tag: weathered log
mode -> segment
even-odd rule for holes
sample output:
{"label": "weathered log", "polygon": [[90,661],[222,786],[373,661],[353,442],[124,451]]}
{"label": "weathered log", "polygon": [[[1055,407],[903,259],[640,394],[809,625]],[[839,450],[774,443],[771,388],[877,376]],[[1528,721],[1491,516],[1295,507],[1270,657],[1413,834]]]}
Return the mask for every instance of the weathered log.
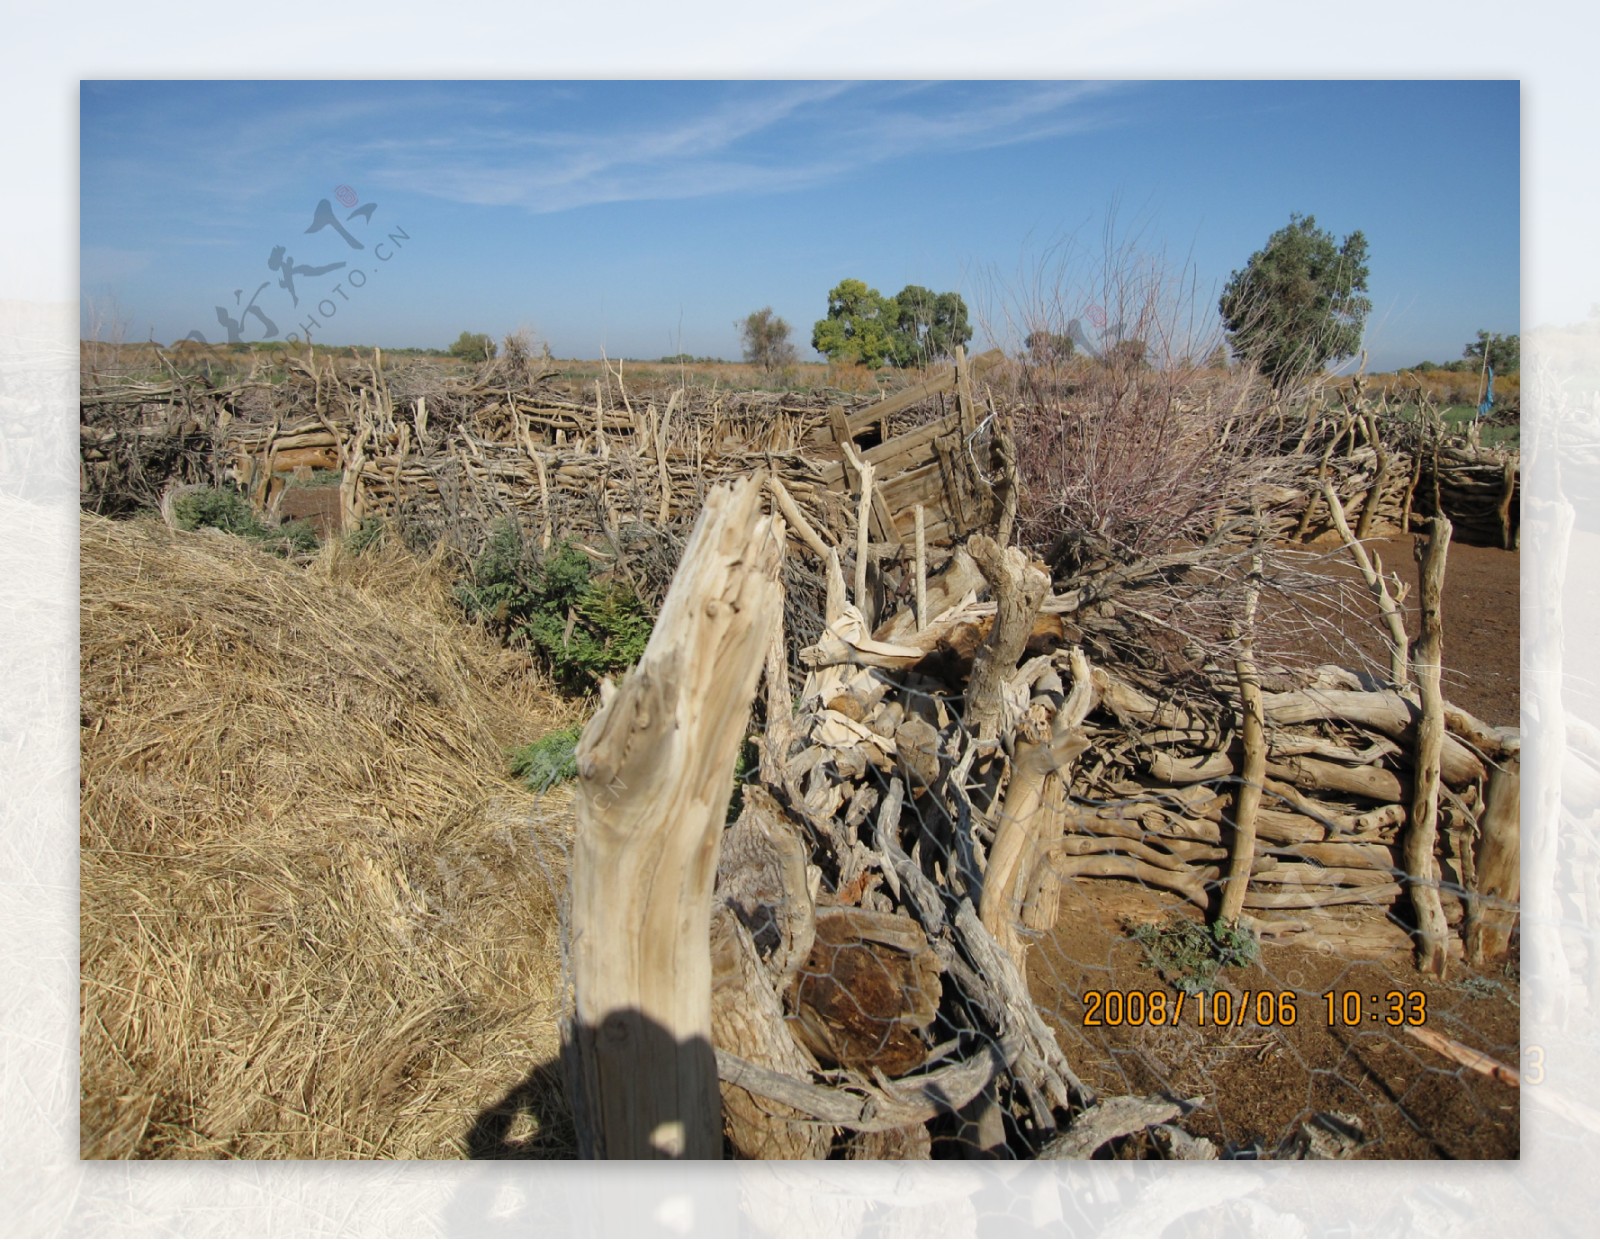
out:
{"label": "weathered log", "polygon": [[930,937],[943,933],[945,923],[944,910],[939,891],[905,852],[899,841],[899,830],[904,794],[902,782],[897,778],[892,780],[880,807],[875,826],[874,845],[886,860],[885,873],[891,884],[904,893],[907,902]]}
{"label": "weathered log", "polygon": [[711,1040],[710,899],[734,765],[775,611],[781,607],[777,578],[782,556],[782,522],[760,516],[758,482],[748,481],[709,494],[642,659],[619,687],[607,693],[578,746],[579,789],[571,887],[575,1018],[569,1032],[574,1110],[581,1152],[590,1157],[716,1157],[721,1148],[720,1103]]}
{"label": "weathered log", "polygon": [[1513,759],[1493,767],[1480,820],[1475,862],[1476,889],[1467,897],[1464,926],[1467,959],[1475,966],[1503,958],[1507,952],[1520,898],[1520,762]]}
{"label": "weathered log", "polygon": [[1244,907],[1252,909],[1296,909],[1319,908],[1343,904],[1367,904],[1387,906],[1402,892],[1399,883],[1353,887],[1314,886],[1306,885],[1294,890],[1279,892],[1268,892],[1258,888],[1247,893]]}
{"label": "weathered log", "polygon": [[962,1108],[1016,1057],[1014,1039],[984,1045],[972,1058],[937,1070],[872,1087],[858,1080],[847,1087],[832,1088],[763,1067],[720,1049],[715,1054],[720,1079],[811,1116],[819,1121],[860,1132],[881,1132],[921,1123]]}
{"label": "weathered log", "polygon": [[[1324,689],[1308,689],[1289,692],[1264,694],[1263,703],[1267,722],[1281,727],[1318,720],[1336,719],[1378,732],[1395,742],[1413,745],[1421,708],[1406,697],[1391,690],[1371,692]],[[1460,787],[1483,779],[1486,771],[1480,758],[1453,736],[1447,734],[1442,740],[1441,773],[1451,787]],[[1460,709],[1446,706],[1447,718],[1453,720],[1452,729],[1477,748],[1492,755],[1501,751],[1507,742],[1494,730]]]}
{"label": "weathered log", "polygon": [[984,876],[979,912],[985,927],[1010,955],[1020,974],[1026,979],[1026,951],[1016,929],[1027,893],[1018,888],[1029,879],[1047,842],[1060,837],[1061,822],[1051,813],[1065,802],[1059,791],[1069,776],[1071,764],[1088,745],[1080,726],[1095,702],[1089,666],[1080,649],[1074,648],[1071,655],[1074,680],[1071,694],[1058,706],[1040,736],[1017,736],[1010,779],[999,813],[995,839]]}
{"label": "weathered log", "polygon": [[925,1062],[928,1046],[921,1035],[936,1015],[941,991],[939,961],[918,924],[908,917],[839,906],[819,907],[812,951],[791,982],[788,1005],[794,1013],[794,1036],[822,1061],[869,1072],[875,1069],[891,1077],[904,1075]]}
{"label": "weathered log", "polygon": [[966,727],[982,741],[993,740],[997,734],[1002,686],[1015,668],[1026,643],[1034,618],[1049,588],[1049,575],[1016,548],[1003,548],[985,535],[977,535],[969,541],[969,549],[991,587],[998,606],[996,623],[975,658],[966,693],[964,720]]}
{"label": "weathered log", "polygon": [[1053,1034],[1040,1015],[1022,979],[1009,958],[985,928],[970,900],[963,898],[957,906],[953,921],[961,943],[973,962],[995,1006],[994,1014],[1002,1040],[1018,1039],[1020,1048],[1012,1065],[1019,1082],[1041,1094],[1044,1106],[1035,1108],[1034,1122],[1042,1129],[1049,1130],[1056,1125],[1047,1107],[1068,1108],[1075,1092],[1082,1101],[1093,1101],[1093,1095],[1072,1071]]}
{"label": "weathered log", "polygon": [[1179,1101],[1164,1097],[1123,1096],[1107,1099],[1086,1110],[1074,1119],[1070,1128],[1044,1146],[1038,1156],[1042,1160],[1087,1159],[1109,1141],[1164,1123],[1204,1104],[1203,1096]]}
{"label": "weathered log", "polygon": [[1402,863],[1417,920],[1417,968],[1444,978],[1447,967],[1445,944],[1447,929],[1439,894],[1439,871],[1435,853],[1439,807],[1441,755],[1444,735],[1443,698],[1440,686],[1442,639],[1441,597],[1451,528],[1449,519],[1441,515],[1432,517],[1425,549],[1418,548],[1423,560],[1421,590],[1421,632],[1411,660],[1417,674],[1421,703],[1421,717],[1418,724],[1414,779],[1407,830],[1403,840]]}
{"label": "weathered log", "polygon": [[1241,702],[1240,716],[1242,768],[1229,847],[1230,857],[1218,913],[1219,921],[1235,926],[1243,907],[1256,850],[1257,823],[1267,762],[1261,689],[1253,658],[1253,630],[1258,599],[1261,558],[1258,552],[1253,557],[1242,626],[1234,635],[1240,646],[1235,665]]}
{"label": "weathered log", "polygon": [[[745,1061],[788,1076],[808,1079],[816,1065],[794,1041],[770,975],[758,962],[756,946],[740,915],[725,905],[713,911],[711,923],[712,999],[712,1040],[716,1050],[735,1054]],[[723,1127],[735,1153],[742,1158],[826,1158],[833,1129],[814,1123],[806,1112],[764,1099],[760,1100],[743,1086],[724,1081],[721,1086]]]}
{"label": "weathered log", "polygon": [[[927,608],[930,624],[985,586],[985,577],[965,547],[957,547],[942,570],[927,582]],[[874,639],[889,643],[900,644],[926,626],[918,624],[914,610],[902,609],[886,620],[873,634]]]}
{"label": "weathered log", "polygon": [[1409,780],[1382,768],[1369,766],[1354,767],[1307,757],[1287,756],[1280,761],[1267,762],[1267,774],[1303,789],[1356,795],[1380,802],[1393,802],[1405,797]]}
{"label": "weathered log", "polygon": [[777,989],[785,988],[811,951],[815,935],[815,911],[806,885],[807,852],[797,830],[769,793],[759,785],[747,785],[743,791],[744,803],[737,821],[723,834],[716,887],[717,900],[729,908],[748,932]]}
{"label": "weathered log", "polygon": [[1058,848],[1052,850],[1052,861],[1061,877],[1124,878],[1180,894],[1203,911],[1209,911],[1210,899],[1205,884],[1216,880],[1218,867],[1190,867],[1187,871],[1179,872],[1147,864],[1133,858],[1118,856],[1067,857]]}

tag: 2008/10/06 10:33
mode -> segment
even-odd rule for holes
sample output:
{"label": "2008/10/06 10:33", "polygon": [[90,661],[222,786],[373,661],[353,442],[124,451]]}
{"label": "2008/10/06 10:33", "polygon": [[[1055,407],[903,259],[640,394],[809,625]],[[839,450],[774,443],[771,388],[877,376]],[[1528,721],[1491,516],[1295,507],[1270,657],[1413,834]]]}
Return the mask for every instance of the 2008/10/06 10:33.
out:
{"label": "2008/10/06 10:33", "polygon": [[[1177,1025],[1188,1006],[1199,1025],[1240,1026],[1254,1018],[1255,1025],[1293,1026],[1298,1018],[1297,995],[1292,991],[1245,991],[1239,997],[1228,991],[1170,996],[1164,991],[1088,991],[1084,992],[1084,1027],[1097,1027]],[[1327,1024],[1354,1027],[1365,1023],[1420,1027],[1427,1022],[1427,999],[1426,992],[1390,990],[1381,996],[1357,991],[1324,991]]]}

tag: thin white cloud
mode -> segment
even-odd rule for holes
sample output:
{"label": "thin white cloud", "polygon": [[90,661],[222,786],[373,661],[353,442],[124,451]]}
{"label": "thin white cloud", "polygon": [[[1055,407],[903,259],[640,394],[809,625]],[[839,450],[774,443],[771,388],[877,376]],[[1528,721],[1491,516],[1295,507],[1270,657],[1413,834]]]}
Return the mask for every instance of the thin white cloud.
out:
{"label": "thin white cloud", "polygon": [[935,84],[810,83],[778,86],[769,93],[743,88],[696,115],[661,126],[531,130],[514,124],[478,125],[450,135],[373,143],[365,151],[381,180],[472,205],[519,206],[539,214],[596,204],[794,190],[835,180],[878,163],[934,151],[987,149],[1102,127],[1116,118],[1091,106],[1112,88],[1098,83],[975,83],[940,92]]}
{"label": "thin white cloud", "polygon": [[[194,233],[232,234],[288,187],[341,175],[373,198],[403,190],[458,203],[554,213],[598,204],[787,192],[833,183],[895,159],[1013,145],[1121,123],[1106,101],[1111,84],[1052,82],[820,82],[665,84],[439,82],[387,83],[226,84],[209,109],[203,83],[129,95],[122,110],[98,102],[85,110],[96,141],[84,168],[85,226],[114,241],[116,215],[126,212]],[[116,186],[115,206],[105,192]]]}

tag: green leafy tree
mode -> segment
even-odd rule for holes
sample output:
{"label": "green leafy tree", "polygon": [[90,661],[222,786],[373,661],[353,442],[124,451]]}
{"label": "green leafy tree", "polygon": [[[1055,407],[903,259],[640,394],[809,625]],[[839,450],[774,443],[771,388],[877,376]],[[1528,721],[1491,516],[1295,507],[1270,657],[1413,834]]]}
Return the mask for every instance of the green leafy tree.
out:
{"label": "green leafy tree", "polygon": [[968,344],[973,334],[964,300],[955,292],[937,293],[923,286],[907,285],[897,296],[886,298],[860,280],[845,280],[830,292],[828,318],[816,322],[812,346],[833,360],[858,361],[875,368],[886,362],[902,368],[928,365],[939,358],[953,356],[956,347]]}
{"label": "green leafy tree", "polygon": [[857,362],[875,369],[882,365],[893,356],[897,323],[897,309],[892,299],[887,299],[860,280],[846,279],[829,292],[827,316],[814,324],[812,347],[833,361]]}
{"label": "green leafy tree", "polygon": [[1060,364],[1071,360],[1076,352],[1076,343],[1070,333],[1039,329],[1029,333],[1024,342],[1030,361],[1036,365]]}
{"label": "green leafy tree", "polygon": [[492,338],[486,333],[475,333],[463,331],[457,339],[449,348],[448,352],[450,356],[472,361],[490,361],[496,356],[497,348]]}
{"label": "green leafy tree", "polygon": [[1473,369],[1481,368],[1487,351],[1488,363],[1499,376],[1520,371],[1520,336],[1516,334],[1503,335],[1480,330],[1475,341],[1466,346],[1462,357],[1476,364]]}
{"label": "green leafy tree", "polygon": [[956,347],[964,347],[971,341],[973,332],[969,322],[967,308],[961,296],[954,292],[944,292],[936,298],[934,321],[928,335],[928,358],[953,357]]}
{"label": "green leafy tree", "polygon": [[953,356],[956,347],[965,345],[972,337],[966,306],[960,295],[952,292],[938,294],[922,286],[909,284],[891,300],[895,317],[895,334],[892,360],[898,368],[925,366],[939,359]]}
{"label": "green leafy tree", "polygon": [[895,323],[892,359],[896,366],[904,368],[928,364],[934,355],[932,337],[934,332],[937,313],[938,295],[928,288],[917,285],[908,285],[892,299]]}
{"label": "green leafy tree", "polygon": [[1337,244],[1331,234],[1317,228],[1314,217],[1292,214],[1290,224],[1272,235],[1264,249],[1252,255],[1246,267],[1233,273],[1219,300],[1219,309],[1233,353],[1255,363],[1276,389],[1283,390],[1329,363],[1356,355],[1371,304],[1367,296],[1367,246],[1363,233],[1356,231]]}
{"label": "green leafy tree", "polygon": [[790,339],[791,329],[788,323],[767,306],[734,323],[742,335],[744,360],[761,368],[768,375],[793,365],[796,360],[796,350]]}

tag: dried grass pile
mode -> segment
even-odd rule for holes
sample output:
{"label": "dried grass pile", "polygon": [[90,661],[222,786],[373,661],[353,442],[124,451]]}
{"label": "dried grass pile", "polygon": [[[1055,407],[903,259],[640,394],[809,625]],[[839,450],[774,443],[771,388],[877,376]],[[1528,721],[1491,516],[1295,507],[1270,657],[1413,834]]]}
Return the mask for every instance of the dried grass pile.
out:
{"label": "dried grass pile", "polygon": [[448,1158],[468,1153],[479,1117],[519,1085],[541,1126],[516,1135],[529,1153],[569,1154],[571,1131],[556,1075],[534,1070],[557,1056],[561,974],[557,904],[570,829],[567,795],[525,793],[507,778],[505,751],[571,719],[574,710],[539,692],[524,665],[452,615],[445,571],[394,550],[353,556],[337,548],[299,569],[216,532],[175,533],[156,522],[118,523],[85,514],[81,528],[81,1153],[83,1157]]}

